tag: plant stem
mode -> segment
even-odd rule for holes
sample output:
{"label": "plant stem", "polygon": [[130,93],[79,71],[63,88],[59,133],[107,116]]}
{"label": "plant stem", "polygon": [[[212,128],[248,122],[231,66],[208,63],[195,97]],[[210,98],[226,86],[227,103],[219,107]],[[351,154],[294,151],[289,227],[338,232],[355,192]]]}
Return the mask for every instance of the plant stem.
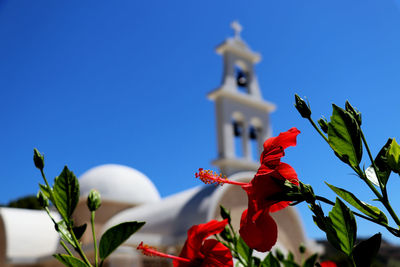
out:
{"label": "plant stem", "polygon": [[43,180],[44,179],[46,186],[50,189],[51,188],[48,182],[44,173],[43,169],[40,169]]}
{"label": "plant stem", "polygon": [[50,200],[53,204],[54,206],[57,210],[58,211],[57,205],[56,205],[54,196],[53,191],[49,184],[47,180],[44,172],[42,168],[41,171],[40,169],[41,173],[43,180],[44,180],[48,190],[50,196]]}
{"label": "plant stem", "polygon": [[[359,217],[367,220],[382,226],[384,227],[390,232],[394,235],[398,236],[399,238],[400,234],[398,230],[387,225],[362,214],[352,211],[353,213],[354,214]],[[316,196],[316,199],[327,204],[334,206],[335,204],[335,203],[324,197],[320,196]]]}
{"label": "plant stem", "polygon": [[68,224],[68,231],[69,231],[76,246],[75,249],[88,266],[92,267],[91,263],[90,262],[87,258],[84,252],[83,251],[80,243],[76,237],[75,233],[74,233],[72,228],[70,224]]}
{"label": "plant stem", "polygon": [[329,145],[329,143],[328,139],[325,135],[319,128],[311,118],[312,117],[308,118],[308,119],[312,125],[323,138]]}
{"label": "plant stem", "polygon": [[352,254],[348,257],[352,260],[351,261],[352,266],[357,267],[357,266],[354,259],[354,258]]}
{"label": "plant stem", "polygon": [[370,160],[373,167],[375,173],[377,177],[378,183],[379,181],[379,186],[382,192],[384,200],[385,199],[387,199],[387,192],[378,176],[378,169],[372,156],[372,154],[366,141],[366,139],[362,131],[360,131],[361,133],[361,137],[363,142],[365,146]]}
{"label": "plant stem", "polygon": [[95,254],[95,266],[98,267],[98,248],[96,239],[95,230],[95,211],[91,211],[91,221],[92,231],[93,239]]}
{"label": "plant stem", "polygon": [[236,237],[236,233],[231,223],[228,224],[231,231],[234,239],[238,238]]}
{"label": "plant stem", "polygon": [[62,246],[70,256],[73,256],[72,252],[71,252],[64,242],[61,240],[60,243]]}
{"label": "plant stem", "polygon": [[44,181],[46,185],[50,195],[50,199],[53,203],[53,204],[57,210],[58,210],[58,209],[55,202],[54,195],[52,189],[49,184],[47,180],[44,172],[42,168],[41,170],[40,169],[41,173],[41,174]]}
{"label": "plant stem", "polygon": [[241,262],[243,266],[247,266],[247,265],[236,251],[231,245],[229,242],[225,242],[221,240],[218,236],[219,235],[215,235],[216,240],[221,243],[225,245],[229,250],[235,254],[234,257],[235,257]]}
{"label": "plant stem", "polygon": [[48,215],[56,226],[57,223],[51,214],[49,209],[46,207],[45,210],[46,211]]}

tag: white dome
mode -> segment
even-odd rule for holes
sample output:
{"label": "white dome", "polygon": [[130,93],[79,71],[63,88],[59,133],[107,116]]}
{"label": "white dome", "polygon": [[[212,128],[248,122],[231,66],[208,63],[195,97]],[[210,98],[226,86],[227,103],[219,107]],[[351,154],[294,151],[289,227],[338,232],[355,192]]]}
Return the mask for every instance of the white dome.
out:
{"label": "white dome", "polygon": [[126,166],[115,164],[107,164],[92,168],[80,176],[79,180],[81,195],[83,196],[87,196],[92,188],[99,191],[103,200],[113,201],[133,204],[137,205],[158,202],[160,198],[159,192],[149,178],[142,173],[132,168]]}

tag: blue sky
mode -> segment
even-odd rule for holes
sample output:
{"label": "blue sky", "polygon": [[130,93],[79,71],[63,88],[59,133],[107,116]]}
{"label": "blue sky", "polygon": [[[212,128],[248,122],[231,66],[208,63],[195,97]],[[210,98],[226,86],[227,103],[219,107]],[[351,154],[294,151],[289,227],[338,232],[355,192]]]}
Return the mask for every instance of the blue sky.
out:
{"label": "blue sky", "polygon": [[[222,71],[221,57],[215,54],[214,48],[233,33],[229,26],[231,21],[238,19],[244,28],[242,36],[252,49],[261,53],[264,59],[255,67],[264,98],[276,104],[278,108],[271,116],[274,136],[294,126],[301,130],[297,147],[288,149],[285,161],[294,167],[303,181],[312,185],[319,194],[334,197],[323,181],[348,189],[355,189],[359,197],[368,202],[372,197],[347,167],[342,165],[308,123],[300,118],[293,106],[295,92],[309,98],[315,119],[323,115],[329,118],[332,102],[342,106],[347,99],[363,113],[363,128],[375,155],[388,137],[400,138],[400,126],[398,121],[400,89],[400,13],[398,3],[392,0],[318,0],[252,1],[248,3],[235,0],[207,1],[29,1],[25,0],[13,1],[1,0],[0,5],[0,134],[0,169],[3,185],[0,189],[0,204],[30,194],[35,194],[40,177],[32,162],[32,151],[35,146],[46,155],[46,175],[54,178],[66,163],[78,176],[90,168],[104,163],[118,163],[136,168],[151,178],[163,197],[200,184],[192,175],[199,167],[212,168],[210,161],[216,157],[214,105],[205,98],[207,93],[220,85]],[[317,230],[305,205],[300,205],[300,209],[309,237],[321,237],[322,233]],[[364,236],[381,230],[385,237],[395,241],[385,230],[359,220],[359,235]],[[392,176],[390,181],[395,207],[400,211],[400,197],[395,189],[400,186],[398,176]]]}

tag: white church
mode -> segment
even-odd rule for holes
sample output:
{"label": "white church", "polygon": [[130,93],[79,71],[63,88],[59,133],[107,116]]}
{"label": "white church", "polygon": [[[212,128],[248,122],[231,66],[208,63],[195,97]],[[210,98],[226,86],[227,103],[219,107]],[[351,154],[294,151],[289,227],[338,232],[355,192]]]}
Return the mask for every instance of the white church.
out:
{"label": "white church", "polygon": [[[242,189],[228,184],[221,187],[210,185],[202,185],[162,198],[149,177],[129,166],[109,164],[92,168],[79,177],[81,193],[82,197],[74,214],[74,219],[77,225],[89,222],[90,215],[86,207],[86,196],[93,187],[100,192],[102,197],[102,205],[96,213],[96,229],[99,235],[112,226],[125,221],[146,221],[145,226],[132,236],[111,256],[105,265],[122,267],[173,266],[170,260],[144,256],[135,249],[141,241],[160,250],[173,254],[178,254],[186,238],[187,230],[193,225],[207,222],[212,219],[219,219],[219,208],[221,204],[231,210],[234,225],[237,229],[242,211],[247,208],[247,197]],[[216,52],[223,58],[223,77],[221,86],[208,94],[208,98],[215,102],[217,138],[218,149],[216,159],[212,162],[229,179],[247,182],[251,180],[259,166],[258,156],[261,152],[263,141],[271,136],[269,114],[275,110],[275,106],[263,99],[256,76],[254,66],[261,58],[260,54],[253,52],[240,36],[241,26],[235,21],[232,25],[235,35],[216,47]],[[43,211],[8,208],[0,208],[0,267],[30,267],[63,266],[51,256],[56,253],[65,253],[59,243],[60,239],[48,215]],[[313,241],[306,237],[299,215],[293,206],[272,214],[278,225],[278,240],[276,245],[280,250],[298,253],[298,245],[305,243],[311,253],[320,249]],[[89,230],[81,240],[89,257],[93,255],[92,239]]]}

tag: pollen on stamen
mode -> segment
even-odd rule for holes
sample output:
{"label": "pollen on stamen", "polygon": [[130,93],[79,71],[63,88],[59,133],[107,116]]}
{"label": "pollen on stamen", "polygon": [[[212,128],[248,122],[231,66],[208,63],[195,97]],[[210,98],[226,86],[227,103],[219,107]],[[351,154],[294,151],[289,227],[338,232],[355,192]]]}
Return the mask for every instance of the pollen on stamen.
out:
{"label": "pollen on stamen", "polygon": [[203,168],[199,168],[199,172],[197,172],[195,173],[195,177],[200,179],[200,180],[206,184],[213,184],[217,186],[220,185],[222,185],[227,182],[227,177],[222,175],[223,174],[218,174],[215,172],[211,170],[204,170]]}
{"label": "pollen on stamen", "polygon": [[149,246],[145,244],[144,245],[142,241],[138,246],[137,249],[141,251],[143,255],[150,256],[158,256],[156,252],[155,248]]}

